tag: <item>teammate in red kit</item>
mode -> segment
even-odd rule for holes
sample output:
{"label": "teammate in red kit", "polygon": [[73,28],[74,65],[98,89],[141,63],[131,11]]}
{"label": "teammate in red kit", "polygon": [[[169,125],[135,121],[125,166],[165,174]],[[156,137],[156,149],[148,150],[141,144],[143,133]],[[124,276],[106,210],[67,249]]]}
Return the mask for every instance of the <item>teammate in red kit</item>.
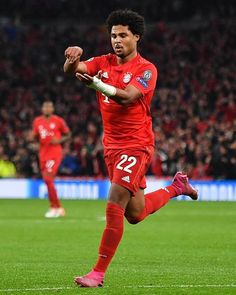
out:
{"label": "teammate in red kit", "polygon": [[42,116],[36,117],[33,123],[33,132],[34,138],[38,139],[40,143],[40,149],[39,153],[40,167],[41,173],[48,190],[48,195],[50,203],[50,207],[44,216],[47,218],[55,218],[60,217],[65,215],[65,211],[62,207],[55,188],[54,183],[54,179],[56,175],[62,159],[62,148],[61,144],[70,138],[70,131],[67,125],[64,120],[60,117],[54,114],[54,106],[52,101],[45,101],[42,106]]}
{"label": "teammate in red kit", "polygon": [[75,278],[75,283],[84,287],[95,287],[102,286],[107,268],[118,246],[123,234],[124,215],[130,224],[136,224],[165,205],[171,198],[184,194],[195,200],[199,197],[197,192],[188,182],[188,177],[181,172],[176,174],[171,185],[165,188],[143,195],[146,187],[145,174],[151,161],[154,149],[154,137],[152,129],[152,120],[150,110],[150,104],[155,88],[157,77],[157,69],[152,63],[142,57],[137,51],[137,46],[144,32],[144,18],[137,13],[129,10],[119,10],[111,13],[107,20],[108,29],[114,54],[108,54],[92,58],[86,61],[79,61],[83,51],[79,46],[69,47],[65,50],[66,60],[64,66],[64,72],[74,73],[78,79],[97,92],[97,97],[102,117],[104,129],[104,137],[103,142],[105,150],[104,155],[111,183],[106,211],[106,227],[103,233],[99,249],[99,257],[91,272],[86,275]]}

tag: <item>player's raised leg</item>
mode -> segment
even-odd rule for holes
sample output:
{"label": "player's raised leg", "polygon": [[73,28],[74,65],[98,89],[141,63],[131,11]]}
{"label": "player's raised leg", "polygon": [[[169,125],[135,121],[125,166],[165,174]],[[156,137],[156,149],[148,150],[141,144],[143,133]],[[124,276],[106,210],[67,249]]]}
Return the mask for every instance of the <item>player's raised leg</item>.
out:
{"label": "player's raised leg", "polygon": [[162,189],[144,195],[144,191],[140,189],[136,194],[135,197],[131,198],[127,206],[126,210],[125,215],[127,219],[131,224],[135,224],[145,219],[148,215],[152,214],[157,211],[166,204],[167,204],[170,199],[179,195],[185,195],[190,197],[191,199],[196,200],[198,199],[198,194],[197,190],[190,185],[188,179],[187,175],[186,175],[181,172],[177,172],[173,180],[172,184]]}
{"label": "player's raised leg", "polygon": [[99,256],[97,261],[92,271],[84,276],[80,276],[75,278],[75,283],[81,286],[86,287],[101,287],[103,284],[105,273],[112,259],[119,244],[123,234],[124,222],[124,215],[125,209],[130,199],[131,195],[129,190],[117,184],[112,183],[109,195],[106,211],[106,226],[104,231],[102,237],[99,249]]}

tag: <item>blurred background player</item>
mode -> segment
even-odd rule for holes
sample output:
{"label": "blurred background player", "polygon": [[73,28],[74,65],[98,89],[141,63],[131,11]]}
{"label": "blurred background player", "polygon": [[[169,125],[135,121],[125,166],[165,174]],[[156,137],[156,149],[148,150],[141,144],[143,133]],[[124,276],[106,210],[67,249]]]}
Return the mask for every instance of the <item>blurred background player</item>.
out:
{"label": "blurred background player", "polygon": [[39,154],[39,158],[41,174],[46,185],[48,190],[48,196],[50,204],[50,208],[45,215],[46,218],[54,218],[61,217],[65,215],[65,211],[62,207],[56,191],[54,183],[54,179],[57,173],[59,167],[62,160],[62,148],[61,144],[66,141],[70,138],[70,131],[68,127],[63,118],[53,114],[54,112],[54,106],[52,101],[45,101],[42,106],[42,115],[35,118],[33,125],[33,136],[39,140],[40,145]]}
{"label": "blurred background player", "polygon": [[105,149],[104,154],[111,184],[106,211],[106,227],[103,234],[99,250],[99,256],[96,264],[91,272],[84,276],[75,278],[76,284],[85,287],[95,287],[102,286],[107,268],[118,246],[123,234],[124,215],[131,224],[135,224],[141,221],[150,214],[156,212],[172,198],[182,194],[187,195],[193,199],[198,199],[197,191],[189,185],[187,176],[180,172],[176,174],[171,185],[163,189],[144,195],[146,184],[145,175],[152,159],[154,148],[154,138],[152,128],[152,120],[150,110],[150,104],[156,84],[157,76],[157,71],[154,65],[139,55],[137,51],[137,46],[144,32],[144,18],[137,13],[129,10],[119,10],[111,13],[107,20],[108,30],[111,37],[111,43],[115,54],[108,54],[92,58],[84,62],[80,62],[80,57],[84,51],[79,47],[68,47],[65,52],[66,60],[64,67],[65,72],[76,74],[77,78],[91,88],[96,90],[104,128],[104,135],[103,142]]}

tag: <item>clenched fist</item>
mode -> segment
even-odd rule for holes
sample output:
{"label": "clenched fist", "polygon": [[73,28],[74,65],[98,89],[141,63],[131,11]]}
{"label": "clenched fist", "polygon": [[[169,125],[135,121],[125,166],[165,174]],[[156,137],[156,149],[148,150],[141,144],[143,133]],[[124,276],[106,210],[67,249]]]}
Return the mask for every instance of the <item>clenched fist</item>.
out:
{"label": "clenched fist", "polygon": [[70,64],[73,64],[76,60],[80,59],[80,58],[83,53],[83,49],[77,46],[71,46],[73,47],[68,47],[65,51],[65,56]]}

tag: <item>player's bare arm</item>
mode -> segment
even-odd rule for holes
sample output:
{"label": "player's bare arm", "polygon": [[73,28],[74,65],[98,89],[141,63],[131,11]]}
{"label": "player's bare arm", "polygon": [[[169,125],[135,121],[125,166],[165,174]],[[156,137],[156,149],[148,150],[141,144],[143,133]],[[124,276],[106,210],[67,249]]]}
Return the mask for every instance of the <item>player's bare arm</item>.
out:
{"label": "player's bare arm", "polygon": [[36,141],[38,139],[38,135],[33,131],[30,131],[29,134],[28,138],[30,142],[31,141]]}
{"label": "player's bare arm", "polygon": [[101,72],[99,72],[97,76],[93,77],[87,74],[76,73],[76,77],[82,82],[86,84],[89,87],[101,92],[119,104],[123,105],[127,105],[134,102],[135,101],[141,97],[142,97],[142,93],[137,88],[132,85],[128,85],[125,89],[120,89],[102,82],[101,79]]}
{"label": "player's bare arm", "polygon": [[83,53],[83,49],[81,47],[75,46],[70,46],[72,47],[68,47],[65,51],[65,54],[66,60],[64,64],[64,72],[73,74],[77,72],[82,73],[87,73],[87,67],[84,62],[80,62],[80,58]]}
{"label": "player's bare arm", "polygon": [[35,151],[38,151],[39,149],[39,138],[37,134],[32,130],[33,131],[29,131],[27,138],[27,140],[31,145],[31,149]]}

